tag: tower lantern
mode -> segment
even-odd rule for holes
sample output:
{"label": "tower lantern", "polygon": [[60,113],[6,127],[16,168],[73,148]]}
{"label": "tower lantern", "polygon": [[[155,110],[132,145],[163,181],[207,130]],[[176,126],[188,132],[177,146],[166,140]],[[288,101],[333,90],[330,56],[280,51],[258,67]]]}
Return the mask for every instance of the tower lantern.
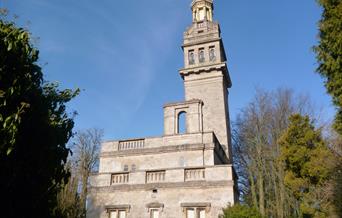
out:
{"label": "tower lantern", "polygon": [[213,0],[193,0],[192,5],[193,18],[193,22],[209,21],[213,21]]}

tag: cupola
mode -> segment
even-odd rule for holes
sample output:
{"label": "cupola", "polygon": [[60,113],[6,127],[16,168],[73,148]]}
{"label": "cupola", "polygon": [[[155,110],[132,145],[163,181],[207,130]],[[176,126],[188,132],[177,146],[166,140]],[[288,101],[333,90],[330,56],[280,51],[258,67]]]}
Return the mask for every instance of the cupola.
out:
{"label": "cupola", "polygon": [[193,14],[193,22],[209,21],[213,21],[213,0],[193,0],[192,4],[191,6]]}

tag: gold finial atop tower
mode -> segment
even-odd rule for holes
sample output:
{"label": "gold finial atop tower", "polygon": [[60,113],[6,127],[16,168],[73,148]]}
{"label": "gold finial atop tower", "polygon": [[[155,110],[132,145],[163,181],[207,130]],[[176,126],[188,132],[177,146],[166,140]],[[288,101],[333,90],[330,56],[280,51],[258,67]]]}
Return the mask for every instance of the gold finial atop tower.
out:
{"label": "gold finial atop tower", "polygon": [[205,20],[209,21],[213,21],[213,0],[193,0],[192,5],[193,18],[193,22],[205,21]]}

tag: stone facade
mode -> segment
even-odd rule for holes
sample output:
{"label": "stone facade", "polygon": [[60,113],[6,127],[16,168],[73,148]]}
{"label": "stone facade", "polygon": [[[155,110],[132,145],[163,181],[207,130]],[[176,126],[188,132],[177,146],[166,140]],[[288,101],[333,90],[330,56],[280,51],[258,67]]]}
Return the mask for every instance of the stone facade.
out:
{"label": "stone facade", "polygon": [[[137,218],[217,218],[224,207],[237,201],[237,196],[234,170],[232,166],[231,141],[228,102],[228,89],[231,85],[224,48],[220,34],[220,28],[218,23],[213,22],[213,0],[194,0],[192,4],[193,22],[184,34],[184,68],[180,70],[180,74],[184,81],[185,93],[185,102],[171,103],[164,105],[164,135],[160,137],[103,142],[101,150],[99,172],[92,176],[90,182],[91,186],[88,198],[88,208],[87,217],[102,218],[120,218],[124,217]],[[185,116],[184,125],[186,130],[181,132],[180,114]]]}

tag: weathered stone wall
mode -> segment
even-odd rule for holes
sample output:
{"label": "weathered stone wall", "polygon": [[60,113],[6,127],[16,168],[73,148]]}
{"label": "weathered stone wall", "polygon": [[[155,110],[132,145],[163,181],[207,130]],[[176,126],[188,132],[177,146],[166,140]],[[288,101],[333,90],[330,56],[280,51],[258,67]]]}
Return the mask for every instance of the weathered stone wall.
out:
{"label": "weathered stone wall", "polygon": [[[198,183],[182,184],[173,188],[172,185],[161,187],[151,185],[145,188],[137,189],[132,188],[127,190],[126,189],[116,190],[115,192],[104,189],[98,189],[89,195],[89,202],[91,206],[88,211],[88,218],[109,218],[108,214],[105,209],[106,205],[129,205],[130,207],[127,217],[130,218],[150,218],[149,209],[147,206],[150,203],[156,203],[163,204],[163,208],[160,208],[160,218],[185,218],[184,209],[180,206],[185,203],[209,203],[210,205],[206,215],[210,218],[217,218],[222,211],[222,208],[226,206],[230,202],[234,203],[234,192],[232,184],[226,181],[222,182],[218,182],[208,183],[209,182]],[[157,193],[153,193],[153,189],[158,191]]]}
{"label": "weathered stone wall", "polygon": [[[233,173],[232,169],[233,169],[231,165],[217,165],[215,166],[203,166],[191,167],[163,168],[157,169],[160,170],[165,171],[165,177],[162,183],[184,182],[188,180],[185,174],[185,170],[195,170],[202,169],[204,173],[203,174],[203,178],[188,179],[192,181],[194,180],[205,181],[233,181]],[[92,187],[102,187],[111,186],[120,188],[120,185],[139,185],[147,183],[146,178],[146,172],[150,171],[150,169],[145,170],[139,170],[132,172],[133,171],[125,172],[114,172],[117,173],[127,173],[129,176],[129,180],[124,184],[111,184],[111,178],[112,172],[105,172],[94,175],[91,178],[90,183]]]}
{"label": "weathered stone wall", "polygon": [[[203,131],[214,131],[220,143],[227,148],[229,144],[228,143],[229,132],[228,131],[228,119],[227,121],[228,112],[226,108],[228,107],[226,98],[227,96],[225,92],[227,92],[225,78],[222,72],[218,71],[205,74],[207,73],[199,74],[191,74],[184,77],[185,92],[186,100],[193,99],[201,99],[203,102]],[[228,155],[229,153],[228,148],[226,151]]]}
{"label": "weathered stone wall", "polygon": [[[129,169],[131,169],[132,164],[136,165],[137,170],[153,170],[166,168],[170,168],[192,166],[203,166],[204,160],[204,154],[203,150],[183,151],[174,152],[166,153],[160,153],[157,155],[152,153],[144,155],[125,156],[117,157],[105,157],[101,158],[100,171],[101,173],[106,172],[119,172],[124,171],[124,165],[128,165]],[[209,164],[213,165],[213,157],[209,156],[206,161]]]}

